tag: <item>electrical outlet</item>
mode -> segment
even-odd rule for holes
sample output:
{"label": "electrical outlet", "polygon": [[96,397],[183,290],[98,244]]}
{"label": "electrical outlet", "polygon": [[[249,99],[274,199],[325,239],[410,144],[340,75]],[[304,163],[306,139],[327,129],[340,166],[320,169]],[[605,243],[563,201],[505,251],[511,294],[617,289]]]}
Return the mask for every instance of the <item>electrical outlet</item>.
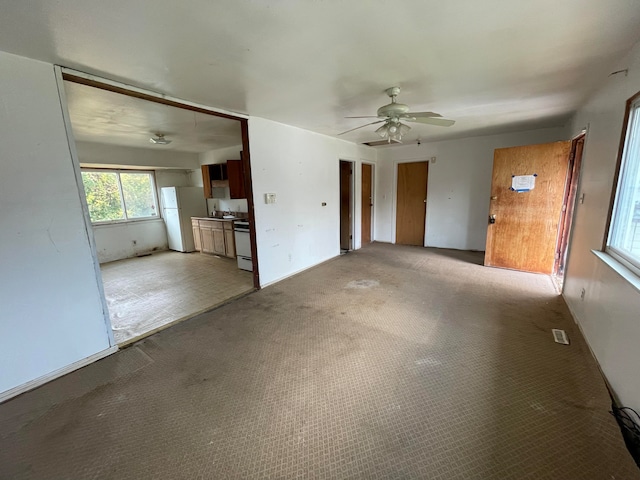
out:
{"label": "electrical outlet", "polygon": [[582,288],[581,290],[581,294],[580,296],[581,300],[584,300],[586,292],[585,288]]}

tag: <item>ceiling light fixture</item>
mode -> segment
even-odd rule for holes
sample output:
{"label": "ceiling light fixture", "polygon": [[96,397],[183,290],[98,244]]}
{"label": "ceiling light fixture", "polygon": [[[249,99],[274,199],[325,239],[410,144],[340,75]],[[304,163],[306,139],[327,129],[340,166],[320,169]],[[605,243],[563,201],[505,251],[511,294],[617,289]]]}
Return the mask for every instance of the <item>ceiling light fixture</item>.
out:
{"label": "ceiling light fixture", "polygon": [[160,145],[167,145],[171,143],[171,140],[167,140],[164,135],[165,134],[158,134],[160,133],[156,134],[156,137],[152,137],[149,139],[150,143]]}
{"label": "ceiling light fixture", "polygon": [[378,128],[375,132],[377,134],[382,138],[387,139],[390,144],[392,140],[393,141],[401,142],[402,137],[412,128],[402,123],[398,119],[394,119],[387,122],[382,126]]}

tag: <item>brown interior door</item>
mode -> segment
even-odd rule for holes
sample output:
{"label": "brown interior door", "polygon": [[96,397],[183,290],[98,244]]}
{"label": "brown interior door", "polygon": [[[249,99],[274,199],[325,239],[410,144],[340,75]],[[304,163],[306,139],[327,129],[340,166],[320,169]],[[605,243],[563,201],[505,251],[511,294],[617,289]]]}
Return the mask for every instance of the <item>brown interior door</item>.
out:
{"label": "brown interior door", "polygon": [[398,164],[397,193],[396,222],[396,244],[424,246],[425,230],[427,189],[428,171],[428,162],[422,162],[402,163]]}
{"label": "brown interior door", "polygon": [[351,250],[351,245],[351,178],[352,170],[351,163],[346,161],[340,161],[340,246],[341,250]]}
{"label": "brown interior door", "polygon": [[363,163],[362,166],[362,178],[361,201],[362,222],[361,223],[361,232],[362,246],[371,242],[371,233],[372,211],[373,202],[372,195],[372,165]]}
{"label": "brown interior door", "polygon": [[[571,143],[570,141],[500,149],[495,149],[485,260],[485,265],[531,272],[551,274],[554,265],[559,223],[561,216]],[[536,175],[534,189],[519,193],[511,189],[513,175]]]}

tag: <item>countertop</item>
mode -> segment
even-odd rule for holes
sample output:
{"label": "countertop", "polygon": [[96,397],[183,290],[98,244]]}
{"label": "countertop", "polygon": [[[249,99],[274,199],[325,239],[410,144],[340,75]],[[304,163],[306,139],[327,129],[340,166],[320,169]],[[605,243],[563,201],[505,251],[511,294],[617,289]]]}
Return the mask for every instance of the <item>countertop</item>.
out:
{"label": "countertop", "polygon": [[237,217],[229,219],[226,219],[218,217],[191,217],[192,219],[205,220],[211,220],[227,222],[233,222],[234,220],[238,220],[241,218]]}

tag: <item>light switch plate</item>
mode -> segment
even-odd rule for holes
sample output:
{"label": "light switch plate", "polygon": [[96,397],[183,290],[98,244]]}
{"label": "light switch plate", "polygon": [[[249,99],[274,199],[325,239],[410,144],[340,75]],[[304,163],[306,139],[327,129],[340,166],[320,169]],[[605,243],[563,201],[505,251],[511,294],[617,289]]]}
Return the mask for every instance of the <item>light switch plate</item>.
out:
{"label": "light switch plate", "polygon": [[265,203],[268,204],[275,204],[276,202],[276,194],[274,193],[265,193]]}

